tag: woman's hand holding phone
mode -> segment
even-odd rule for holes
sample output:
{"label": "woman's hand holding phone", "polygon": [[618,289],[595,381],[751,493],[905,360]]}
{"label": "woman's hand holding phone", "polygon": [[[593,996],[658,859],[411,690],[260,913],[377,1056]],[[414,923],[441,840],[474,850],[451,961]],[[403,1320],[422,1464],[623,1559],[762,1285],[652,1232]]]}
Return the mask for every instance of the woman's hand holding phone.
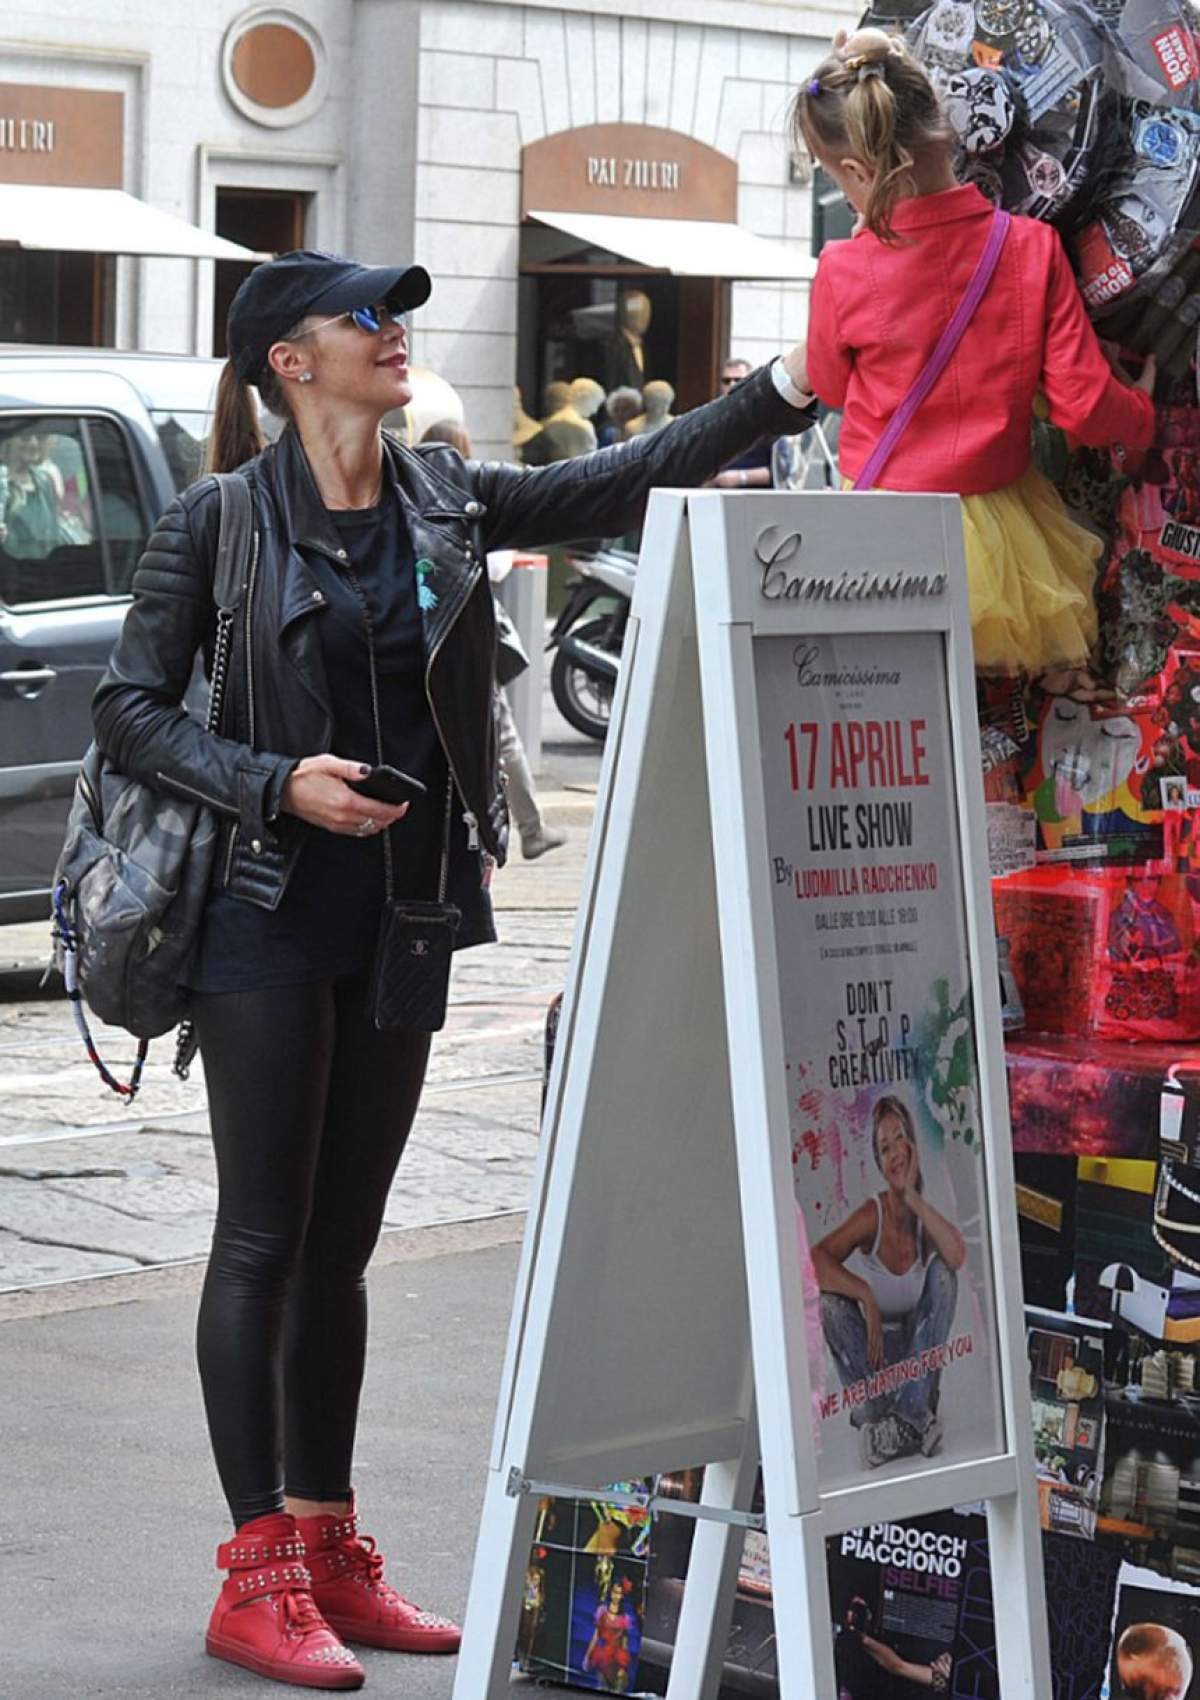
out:
{"label": "woman's hand holding phone", "polygon": [[314,826],[333,832],[353,836],[374,834],[404,817],[409,807],[407,802],[394,805],[368,798],[351,789],[350,781],[362,781],[373,771],[363,764],[326,754],[302,758],[289,776],[282,793],[281,808]]}
{"label": "woman's hand holding phone", "polygon": [[427,794],[427,788],[422,782],[388,764],[381,764],[369,770],[360,778],[349,780],[350,788],[361,796],[393,806],[421,799]]}

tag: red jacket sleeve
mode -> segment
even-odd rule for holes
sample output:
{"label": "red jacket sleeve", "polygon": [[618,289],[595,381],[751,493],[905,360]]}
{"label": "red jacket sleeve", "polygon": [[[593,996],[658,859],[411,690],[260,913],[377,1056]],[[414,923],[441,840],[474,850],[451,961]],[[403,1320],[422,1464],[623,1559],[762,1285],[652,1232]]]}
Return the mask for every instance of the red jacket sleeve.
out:
{"label": "red jacket sleeve", "polygon": [[839,408],[843,407],[853,362],[852,350],[842,341],[838,320],[833,280],[827,254],[821,258],[811,287],[806,349],[806,362],[810,388],[828,407]]}
{"label": "red jacket sleeve", "polygon": [[1052,420],[1087,445],[1100,447],[1117,442],[1132,450],[1148,448],[1153,438],[1155,414],[1151,397],[1122,383],[1110,370],[1088,318],[1067,257],[1057,233],[1049,232],[1052,237],[1042,380]]}

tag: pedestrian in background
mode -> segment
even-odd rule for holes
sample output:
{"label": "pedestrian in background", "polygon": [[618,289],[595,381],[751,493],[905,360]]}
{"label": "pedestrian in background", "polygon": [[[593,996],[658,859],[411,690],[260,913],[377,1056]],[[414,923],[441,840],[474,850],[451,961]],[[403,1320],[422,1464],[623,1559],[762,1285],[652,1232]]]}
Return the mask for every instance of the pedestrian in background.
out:
{"label": "pedestrian in background", "polygon": [[[220,819],[220,854],[190,979],[220,1187],[216,1225],[199,1315],[198,1352],[209,1431],[235,1531],[217,1552],[227,1576],[208,1626],[208,1652],[276,1680],[336,1690],[359,1687],[365,1674],[346,1641],[413,1652],[454,1650],[456,1626],[410,1603],[388,1583],[383,1556],[358,1531],[352,1464],[367,1333],[365,1272],[425,1079],[430,1033],[384,1027],[371,966],[390,937],[391,901],[432,899],[444,868],[448,900],[460,910],[457,947],[494,940],[488,875],[508,842],[494,720],[496,634],[486,552],[623,531],[637,523],[652,487],[700,484],[762,433],[800,428],[807,406],[802,349],[653,436],[538,470],[464,460],[449,445],[416,452],[380,432],[383,417],[410,399],[406,313],[427,300],[431,281],[419,266],[369,268],[335,256],[300,251],[256,267],[232,301],[213,437],[215,470],[240,469],[251,490],[258,531],[219,736],[192,719],[184,704],[198,651],[211,658],[218,615],[211,596],[221,507],[216,482],[203,478],[169,505],[139,563],[123,631],[93,705],[98,747],[124,772],[172,798],[204,801]],[[352,788],[385,763],[424,783],[424,801],[388,804]],[[274,446],[262,448],[253,388],[286,426]]]}
{"label": "pedestrian in background", "polygon": [[[533,774],[504,688],[528,668],[529,660],[515,627],[500,601],[495,598],[498,642],[497,667],[500,766],[505,778],[508,806],[518,830],[523,859],[534,859],[566,843],[566,834],[547,826],[536,791]],[[421,439],[422,445],[448,444],[466,461],[473,457],[469,431],[455,420],[444,420],[431,425]]]}
{"label": "pedestrian in background", "polygon": [[[764,440],[757,443],[722,470],[712,482],[719,488],[771,488],[773,484],[774,440]],[[749,362],[740,357],[730,357],[723,364],[719,380],[722,394],[726,394],[747,378],[752,370]]]}

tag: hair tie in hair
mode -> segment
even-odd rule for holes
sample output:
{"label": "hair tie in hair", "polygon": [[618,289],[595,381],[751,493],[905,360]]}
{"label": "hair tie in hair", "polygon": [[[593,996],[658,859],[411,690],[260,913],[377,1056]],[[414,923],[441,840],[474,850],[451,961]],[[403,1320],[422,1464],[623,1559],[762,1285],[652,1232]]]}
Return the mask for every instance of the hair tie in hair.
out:
{"label": "hair tie in hair", "polygon": [[815,76],[808,81],[806,92],[811,97],[818,97],[822,92],[822,85],[819,77]]}
{"label": "hair tie in hair", "polygon": [[878,61],[868,61],[860,64],[857,68],[857,80],[860,84],[870,77],[885,78],[884,65]]}

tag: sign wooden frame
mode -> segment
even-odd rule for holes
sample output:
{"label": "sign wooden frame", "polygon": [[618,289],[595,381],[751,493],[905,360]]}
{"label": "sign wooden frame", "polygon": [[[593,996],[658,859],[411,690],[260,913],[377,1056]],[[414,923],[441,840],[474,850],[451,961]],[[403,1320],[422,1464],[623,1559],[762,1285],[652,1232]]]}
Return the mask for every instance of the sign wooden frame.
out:
{"label": "sign wooden frame", "polygon": [[[993,1575],[1006,1591],[999,1673],[1005,1700],[1042,1700],[1051,1692],[1015,1208],[961,526],[955,497],[655,492],[651,503],[598,802],[517,1289],[454,1700],[498,1700],[507,1690],[537,1498],[552,1483],[591,1499],[605,1483],[705,1465],[704,1507],[694,1544],[668,1690],[670,1700],[716,1700],[750,1494],[762,1458],[782,1700],[832,1700],[836,1693],[825,1550],[830,1534],[985,1500]],[[757,638],[936,632],[943,643],[983,1142],[998,1444],[952,1462],[924,1456],[824,1492],[819,1477],[792,1158],[754,659]]]}

